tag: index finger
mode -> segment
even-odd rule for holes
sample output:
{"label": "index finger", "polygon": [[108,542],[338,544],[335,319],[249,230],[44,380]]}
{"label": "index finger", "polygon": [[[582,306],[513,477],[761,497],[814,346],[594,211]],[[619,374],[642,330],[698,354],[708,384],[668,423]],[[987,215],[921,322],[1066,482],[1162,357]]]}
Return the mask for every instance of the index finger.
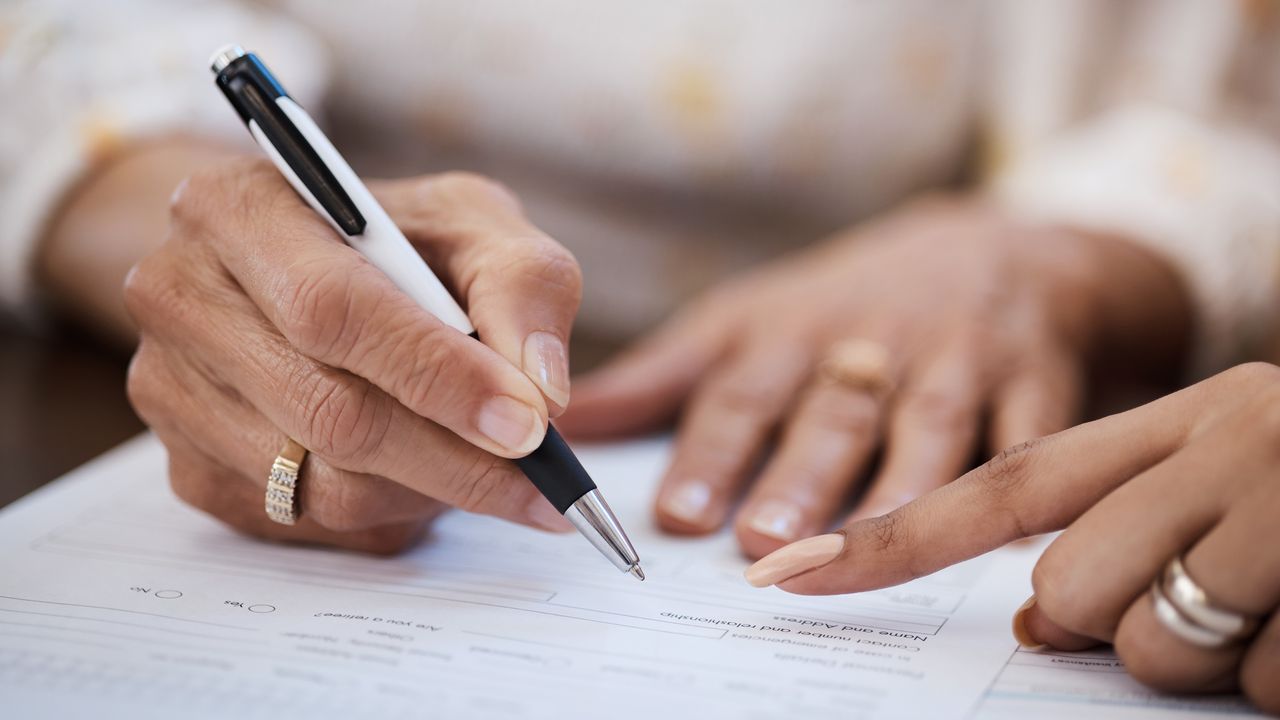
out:
{"label": "index finger", "polygon": [[498,183],[470,173],[452,172],[416,180],[379,184],[377,193],[408,238],[452,287],[465,306],[480,339],[521,370],[541,389],[552,415],[559,414],[569,403],[569,375],[568,340],[581,298],[582,276],[574,255],[526,219],[517,198]]}
{"label": "index finger", "polygon": [[1134,410],[1108,417],[1003,451],[992,460],[955,481],[885,515],[853,522],[837,533],[810,538],[780,549],[747,570],[748,580],[758,586],[773,584],[797,594],[829,594],[866,591],[903,583],[1000,547],[1015,539],[1061,529],[1119,485],[1152,466],[1175,450],[1188,432],[1184,391]]}

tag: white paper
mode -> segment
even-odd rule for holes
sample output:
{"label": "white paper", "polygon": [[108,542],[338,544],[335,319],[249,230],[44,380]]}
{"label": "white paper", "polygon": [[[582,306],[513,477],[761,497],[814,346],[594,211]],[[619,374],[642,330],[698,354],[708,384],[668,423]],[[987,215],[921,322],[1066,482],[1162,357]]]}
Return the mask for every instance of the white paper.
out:
{"label": "white paper", "polygon": [[1075,720],[1081,717],[1100,718],[1107,720],[1152,720],[1171,717],[1196,719],[1264,717],[1240,697],[1178,697],[1162,695],[1139,684],[1125,673],[1122,664],[1110,650],[1064,653],[1051,650],[1036,652],[1020,650],[1014,653],[986,695],[975,717],[985,720],[1013,720],[1021,718],[1034,718],[1047,720]]}
{"label": "white paper", "polygon": [[[577,535],[551,536],[486,518],[455,513],[442,520],[422,548],[394,559],[265,544],[241,537],[174,499],[167,489],[163,448],[144,436],[0,513],[0,715],[7,717],[201,717],[662,718],[955,718],[1078,713],[1083,701],[1105,712],[1173,708],[1115,673],[1080,679],[1036,654],[1015,653],[1007,620],[1029,592],[1028,577],[1039,548],[1009,548],[895,589],[845,597],[807,598],[747,587],[741,576],[745,564],[728,534],[698,541],[663,536],[649,522],[649,501],[668,445],[654,440],[580,453],[632,537],[649,578],[644,584],[618,572]],[[1178,700],[1183,711],[1201,706]],[[1240,704],[1210,706],[1240,711]]]}

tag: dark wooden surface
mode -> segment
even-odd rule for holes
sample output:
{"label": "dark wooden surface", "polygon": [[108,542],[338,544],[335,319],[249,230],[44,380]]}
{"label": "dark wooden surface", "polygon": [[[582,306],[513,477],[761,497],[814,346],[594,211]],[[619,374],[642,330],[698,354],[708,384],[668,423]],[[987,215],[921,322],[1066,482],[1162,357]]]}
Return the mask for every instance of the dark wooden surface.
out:
{"label": "dark wooden surface", "polygon": [[142,431],[143,425],[130,408],[123,388],[128,357],[74,331],[60,331],[43,338],[0,320],[0,507],[5,505]]}

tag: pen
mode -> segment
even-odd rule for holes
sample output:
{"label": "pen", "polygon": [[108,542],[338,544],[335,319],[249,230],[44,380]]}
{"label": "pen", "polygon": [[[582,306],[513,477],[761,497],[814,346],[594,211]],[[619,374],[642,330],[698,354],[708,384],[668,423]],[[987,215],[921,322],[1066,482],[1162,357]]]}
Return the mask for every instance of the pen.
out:
{"label": "pen", "polygon": [[[247,126],[252,136],[296,191],[317,213],[326,218],[347,244],[365,256],[416,303],[453,328],[478,340],[475,330],[465,313],[312,119],[287,93],[257,56],[233,45],[217,50],[211,61],[216,83]],[[641,580],[645,578],[635,549],[590,476],[553,426],[549,425],[544,440],[530,455],[514,461],[541,493],[588,540],[619,569]]]}

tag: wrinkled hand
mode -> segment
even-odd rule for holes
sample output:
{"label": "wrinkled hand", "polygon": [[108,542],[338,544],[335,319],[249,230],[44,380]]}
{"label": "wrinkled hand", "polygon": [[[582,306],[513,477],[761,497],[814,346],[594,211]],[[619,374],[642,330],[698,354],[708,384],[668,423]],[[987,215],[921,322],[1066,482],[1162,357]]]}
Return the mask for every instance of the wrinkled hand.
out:
{"label": "wrinkled hand", "polygon": [[[1280,368],[1265,363],[1238,367],[1150,404],[1011,449],[953,483],[884,516],[853,522],[840,533],[802,540],[760,561],[747,572],[754,585],[772,584],[803,595],[857,592],[902,583],[1024,537],[1067,528],[1045,551],[1033,573],[1034,599],[1014,620],[1023,641],[1072,651],[1111,642],[1134,677],[1157,688],[1184,693],[1243,689],[1263,710],[1280,714],[1280,478]],[[1265,616],[1261,631],[1250,641],[1213,650],[1193,645],[1170,633],[1155,617],[1149,587],[1170,559],[1178,556],[1214,604],[1233,612]]]}
{"label": "wrinkled hand", "polygon": [[[567,341],[580,294],[580,274],[572,255],[523,219],[517,200],[496,184],[470,175],[452,174],[381,183],[372,188],[397,223],[467,310],[484,344],[464,336],[418,307],[306,206],[266,161],[234,161],[195,175],[174,196],[169,237],[162,248],[139,263],[126,282],[126,303],[142,334],[129,374],[128,390],[135,407],[169,449],[172,487],[180,497],[243,531],[270,538],[324,543],[377,552],[398,551],[416,538],[444,504],[546,529],[563,530],[567,525],[508,459],[526,454],[541,442],[549,417],[562,411],[568,399]],[[310,450],[299,484],[301,522],[291,527],[271,523],[262,510],[267,472],[288,435]]]}
{"label": "wrinkled hand", "polygon": [[[671,532],[704,533],[721,526],[763,459],[764,466],[736,517],[735,529],[744,552],[756,558],[794,539],[822,531],[835,518],[883,447],[883,461],[855,511],[860,517],[885,512],[959,475],[974,459],[981,445],[992,451],[1065,428],[1079,415],[1086,359],[1100,345],[1137,347],[1154,359],[1176,354],[1184,309],[1178,283],[1160,261],[1128,243],[1061,230],[1021,227],[992,209],[967,200],[933,200],[913,204],[882,221],[856,229],[823,246],[712,291],[613,364],[575,382],[575,403],[557,426],[578,438],[610,437],[656,429],[684,407],[673,459],[657,498],[657,521]],[[895,390],[887,395],[829,380],[814,369],[841,340],[867,340],[888,350],[888,381]],[[777,429],[781,431],[776,449],[767,450]]]}

